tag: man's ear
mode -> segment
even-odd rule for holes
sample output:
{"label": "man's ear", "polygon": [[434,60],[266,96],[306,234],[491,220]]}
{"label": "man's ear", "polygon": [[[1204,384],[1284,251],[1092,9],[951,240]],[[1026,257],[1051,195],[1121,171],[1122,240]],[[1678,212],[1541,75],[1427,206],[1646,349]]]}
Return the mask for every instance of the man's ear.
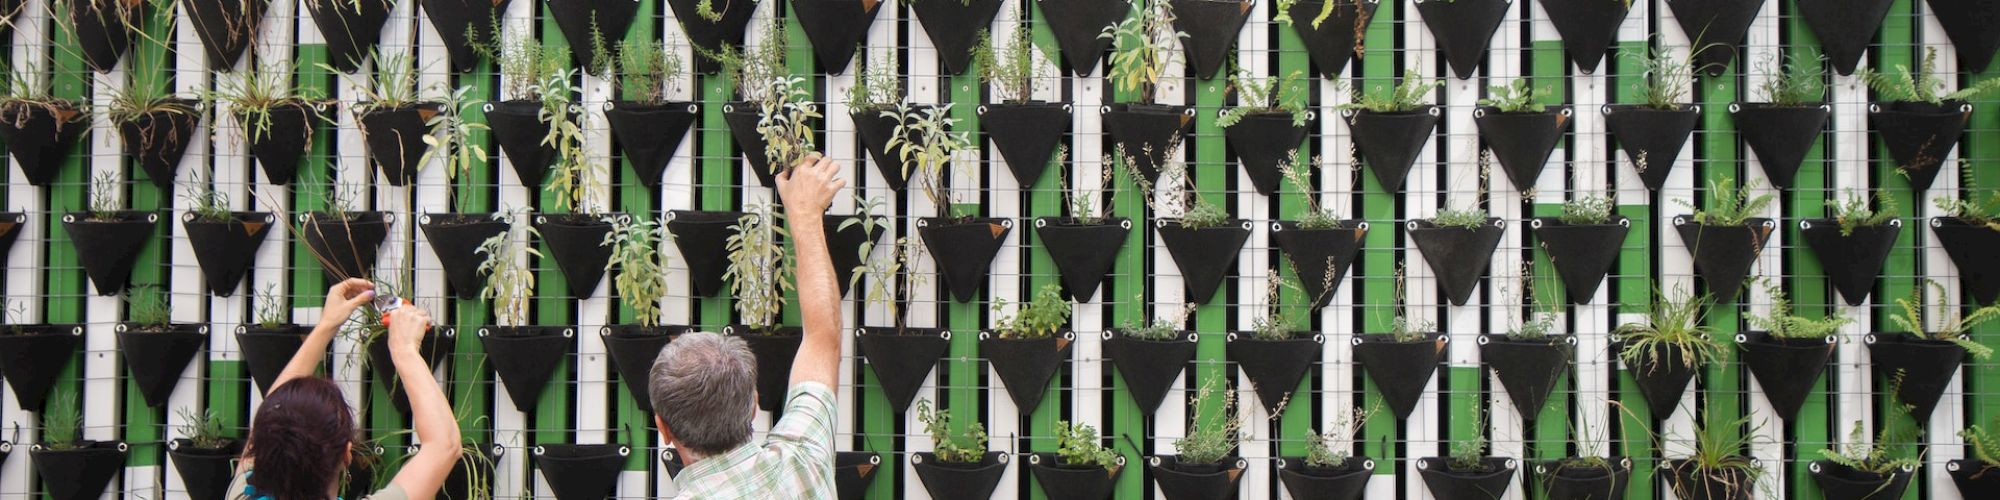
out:
{"label": "man's ear", "polygon": [[676,443],[675,437],[672,432],[660,417],[656,414],[654,417],[655,424],[659,431],[660,435],[664,442],[671,445]]}

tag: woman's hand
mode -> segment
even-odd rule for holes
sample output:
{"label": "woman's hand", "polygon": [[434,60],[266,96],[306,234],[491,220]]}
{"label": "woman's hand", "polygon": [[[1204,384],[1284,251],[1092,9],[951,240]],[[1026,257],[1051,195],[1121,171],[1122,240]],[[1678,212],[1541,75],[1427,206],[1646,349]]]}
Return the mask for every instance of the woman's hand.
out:
{"label": "woman's hand", "polygon": [[326,294],[326,302],[322,311],[322,323],[329,321],[344,322],[360,307],[372,300],[375,294],[374,284],[366,280],[355,278],[349,278],[331,287]]}
{"label": "woman's hand", "polygon": [[431,326],[431,318],[427,311],[413,304],[407,304],[389,313],[388,340],[390,349],[392,353],[401,351],[415,353]]}

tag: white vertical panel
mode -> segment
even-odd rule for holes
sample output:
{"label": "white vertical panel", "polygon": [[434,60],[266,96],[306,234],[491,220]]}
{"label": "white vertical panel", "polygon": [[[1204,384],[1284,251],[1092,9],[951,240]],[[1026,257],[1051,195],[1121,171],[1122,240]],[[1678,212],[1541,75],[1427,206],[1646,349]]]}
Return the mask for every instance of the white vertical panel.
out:
{"label": "white vertical panel", "polygon": [[[1021,196],[1023,189],[996,153],[989,161],[982,161],[980,131],[970,123],[960,121],[952,128],[969,136],[974,147],[958,154],[951,169],[958,173],[951,185],[965,197],[953,196],[953,200],[980,201],[980,190],[965,194],[961,186],[985,186],[986,215],[1014,223],[991,265],[986,297],[992,301],[1005,300],[1019,307],[1033,298],[1037,290],[1022,285],[1027,259],[1023,233],[1033,228],[1019,222],[1029,209],[1023,205]],[[987,390],[987,428],[991,437],[989,450],[1016,453],[1026,451],[1020,446],[1028,431],[1022,426],[1023,410],[1014,404],[1011,392],[1048,390],[1041,405],[1060,405],[1065,392],[1059,388],[1031,387],[1005,387],[1005,390]],[[1012,33],[1023,21],[1020,8],[1025,0],[1002,2],[1002,7],[988,27],[987,35],[998,49],[1012,43]],[[1006,466],[993,495],[999,498],[1010,498],[1022,496],[1020,477],[1026,468],[1024,462],[1016,466]],[[990,388],[1001,386],[999,374],[983,349],[979,356],[985,360]],[[980,102],[954,102],[952,112],[975,111]],[[968,69],[966,76],[975,76],[976,72]],[[1002,318],[997,311],[991,318]]]}
{"label": "white vertical panel", "polygon": [[[908,19],[902,23],[906,44],[899,47],[895,29],[884,29],[880,24],[871,33],[871,46],[900,49],[901,59],[906,65],[908,78],[905,83],[908,101],[913,104],[939,103],[947,92],[938,87],[944,69],[929,36],[911,10],[896,9],[897,16],[883,16],[893,23],[899,16]],[[915,287],[910,298],[908,325],[931,327],[943,326],[944,319],[939,316],[939,307],[951,300],[935,261],[928,252],[921,252],[925,257],[909,264],[917,275],[927,277],[926,282]],[[896,477],[905,478],[904,494],[911,500],[927,500],[934,497],[918,480],[910,459],[914,453],[933,451],[934,443],[920,432],[910,432],[903,448],[903,470]],[[934,206],[920,194],[909,192],[904,198],[909,200],[903,233],[913,242],[922,242],[915,225],[918,218],[944,215],[944,208]],[[927,398],[941,405],[946,395],[939,372],[951,369],[951,363],[969,363],[977,360],[955,358],[947,351],[945,364],[935,368],[929,380],[918,393],[920,399]],[[912,410],[903,415],[904,429],[924,430]],[[953,332],[952,343],[962,342],[965,335],[977,336],[976,328]],[[970,386],[973,381],[953,380],[953,386]],[[874,182],[883,179],[873,176],[870,185],[887,185]]]}
{"label": "white vertical panel", "polygon": [[[1932,303],[1954,304],[1952,314],[1959,314],[1963,309],[1955,305],[1969,305],[1975,302],[1962,288],[1961,272],[1932,234],[1922,234],[1917,240],[1923,242],[1921,275],[1935,280],[1946,288],[1944,297],[1928,297]],[[1936,44],[1938,51],[1934,72],[1943,76],[1947,93],[1958,87],[1959,60],[1955,48],[1943,43],[1947,38],[1935,16],[1922,15],[1930,10],[1927,5],[1916,14],[1921,28],[1918,39]],[[1968,422],[1967,408],[1955,403],[1965,401],[1966,389],[1963,367],[1947,385],[1938,407],[1930,417],[1925,429],[1962,429],[1967,425],[1982,422]],[[1937,446],[1922,470],[1928,477],[1930,489],[1927,493],[1938,499],[1955,499],[1959,494],[1943,464],[1949,460],[1964,457],[1964,448],[1959,446]],[[1945,196],[1961,189],[1959,170],[1971,166],[1960,161],[1963,150],[1955,148],[1947,154],[1940,166],[1940,172],[1933,187],[1918,198]],[[1905,230],[1925,231],[1931,217],[1947,215],[1927,199],[1917,199],[1914,212],[1921,216],[1914,227],[1906,226]],[[1927,307],[1925,317],[1941,317],[1932,315],[1948,312],[1935,307]],[[1920,64],[1924,54],[1920,47],[1913,54]],[[1978,196],[1979,192],[1967,192],[1961,196]]]}
{"label": "white vertical panel", "polygon": [[[188,140],[188,148],[176,170],[180,171],[173,188],[162,190],[168,209],[160,214],[162,226],[170,227],[171,240],[167,242],[169,268],[166,282],[160,287],[171,295],[171,320],[176,323],[200,323],[206,317],[204,303],[209,296],[203,273],[196,263],[192,247],[181,228],[179,214],[188,212],[190,207],[182,186],[192,184],[200,174],[202,182],[217,182],[208,167],[210,146],[206,109],[201,109],[202,118]],[[175,8],[173,39],[159,42],[173,44],[175,61],[174,88],[168,90],[176,97],[196,97],[208,87],[207,57],[202,43],[193,27],[192,18],[179,8]],[[181,413],[182,409],[199,412],[203,406],[201,399],[207,364],[201,361],[210,356],[198,356],[183,369],[165,406],[165,428],[162,435],[165,440],[181,437],[180,426],[187,424]],[[185,486],[170,459],[151,469],[165,469],[162,478],[166,486],[156,493],[167,498],[186,498]],[[228,187],[219,184],[212,186],[218,193],[233,194]],[[211,352],[221,352],[224,346],[212,339]],[[220,312],[226,312],[230,301],[219,300],[223,307]],[[211,336],[211,339],[233,338],[229,336]]]}

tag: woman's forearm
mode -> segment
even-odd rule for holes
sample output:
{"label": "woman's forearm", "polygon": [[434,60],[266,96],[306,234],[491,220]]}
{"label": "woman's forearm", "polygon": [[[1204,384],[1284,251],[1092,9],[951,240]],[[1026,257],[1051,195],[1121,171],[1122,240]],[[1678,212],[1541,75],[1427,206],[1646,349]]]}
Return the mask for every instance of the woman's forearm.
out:
{"label": "woman's forearm", "polygon": [[409,400],[415,433],[420,442],[456,446],[460,440],[459,430],[447,398],[434,378],[427,363],[415,349],[400,348],[393,351],[392,357],[398,376]]}

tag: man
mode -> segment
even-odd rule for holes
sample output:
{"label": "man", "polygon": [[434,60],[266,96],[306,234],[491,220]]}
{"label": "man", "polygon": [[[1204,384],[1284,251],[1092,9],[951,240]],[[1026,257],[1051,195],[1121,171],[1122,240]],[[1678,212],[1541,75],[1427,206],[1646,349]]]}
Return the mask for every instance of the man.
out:
{"label": "man", "polygon": [[796,291],[803,322],[803,341],[794,361],[784,409],[764,442],[751,442],[752,421],[757,410],[755,360],[743,339],[707,333],[686,333],[663,349],[650,370],[648,387],[662,438],[677,449],[687,466],[675,479],[681,499],[834,498],[833,439],[838,364],[841,354],[840,292],[825,241],[822,217],[831,200],[846,184],[838,176],[839,164],[814,153],[777,178],[798,266]]}

